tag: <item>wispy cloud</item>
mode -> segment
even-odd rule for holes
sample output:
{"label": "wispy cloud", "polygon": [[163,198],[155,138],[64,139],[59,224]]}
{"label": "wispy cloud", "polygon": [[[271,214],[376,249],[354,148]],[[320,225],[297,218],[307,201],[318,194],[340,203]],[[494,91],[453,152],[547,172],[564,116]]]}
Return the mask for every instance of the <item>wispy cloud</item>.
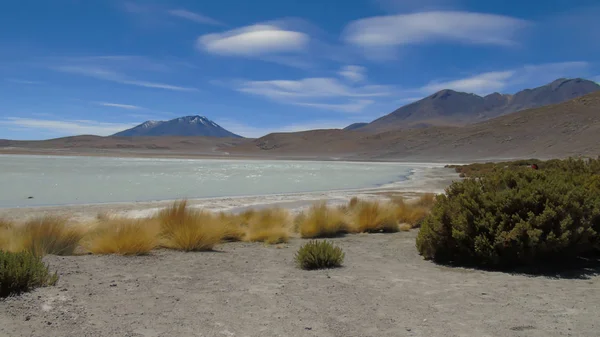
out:
{"label": "wispy cloud", "polygon": [[225,25],[219,21],[204,15],[183,9],[174,9],[167,12],[167,13],[173,16],[189,20],[197,23],[204,24],[219,26]]}
{"label": "wispy cloud", "polygon": [[366,68],[361,66],[351,65],[347,66],[344,66],[338,73],[340,76],[352,82],[359,82],[365,80],[366,76]]}
{"label": "wispy cloud", "polygon": [[145,108],[143,108],[139,106],[126,104],[113,103],[107,102],[94,102],[94,104],[107,107],[112,107],[130,110],[141,110]]}
{"label": "wispy cloud", "polygon": [[5,79],[3,79],[7,82],[18,84],[32,85],[36,85],[43,84],[43,82],[37,81],[25,80],[21,79],[7,78]]}
{"label": "wispy cloud", "polygon": [[211,53],[223,55],[244,56],[256,56],[289,52],[296,52],[304,50],[307,46],[310,39],[306,34],[299,32],[290,30],[286,30],[274,25],[258,24],[224,32],[204,35],[198,38],[197,43],[198,49]]}
{"label": "wispy cloud", "polygon": [[443,80],[433,81],[413,91],[424,94],[430,94],[445,89],[449,89],[483,95],[496,91],[501,91],[509,89],[513,87],[532,87],[546,84],[556,79],[563,77],[578,77],[584,75],[589,67],[589,63],[580,61],[566,62],[550,63],[534,65],[526,65],[517,68],[505,70],[488,72],[451,80]]}
{"label": "wispy cloud", "polygon": [[262,97],[284,104],[309,107],[325,110],[352,113],[358,113],[375,102],[374,98],[389,96],[393,93],[393,87],[382,85],[350,85],[335,78],[305,78],[297,80],[240,81],[234,82],[233,86],[237,91]]}
{"label": "wispy cloud", "polygon": [[373,17],[358,20],[350,23],[346,28],[343,35],[346,42],[364,49],[369,53],[377,52],[380,57],[382,52],[393,53],[395,47],[405,45],[444,41],[471,44],[509,46],[515,44],[516,34],[531,23],[527,21],[502,15],[454,11],[435,11],[429,12]]}
{"label": "wispy cloud", "polygon": [[244,81],[238,86],[237,90],[242,92],[249,93],[275,99],[303,98],[304,97],[312,98],[325,97],[373,97],[390,95],[389,87],[378,85],[350,86],[345,84],[334,78],[305,78],[298,80],[279,80],[257,81]]}
{"label": "wispy cloud", "polygon": [[107,136],[134,126],[133,124],[128,124],[110,123],[86,120],[58,120],[36,119],[13,117],[9,117],[4,119],[0,119],[0,125],[5,125],[9,127],[17,127],[23,129],[38,131],[49,132],[58,135],[76,135],[89,134],[94,135]]}
{"label": "wispy cloud", "polygon": [[333,111],[337,111],[351,113],[356,113],[361,112],[368,106],[369,106],[376,102],[373,100],[353,100],[347,103],[315,103],[295,102],[291,103],[296,105],[316,108]]}
{"label": "wispy cloud", "polygon": [[149,88],[155,88],[176,91],[190,92],[194,91],[198,91],[198,89],[189,87],[178,86],[174,85],[156,82],[144,81],[132,79],[114,70],[105,68],[100,66],[88,65],[77,65],[75,66],[60,66],[52,68],[57,71],[76,74],[80,75],[113,82],[123,84]]}
{"label": "wispy cloud", "polygon": [[441,82],[432,82],[421,88],[421,91],[425,93],[431,93],[446,89],[450,89],[458,91],[462,91],[472,93],[487,93],[503,89],[506,85],[507,81],[514,76],[515,72],[513,71],[503,71],[501,72],[489,72],[451,81]]}

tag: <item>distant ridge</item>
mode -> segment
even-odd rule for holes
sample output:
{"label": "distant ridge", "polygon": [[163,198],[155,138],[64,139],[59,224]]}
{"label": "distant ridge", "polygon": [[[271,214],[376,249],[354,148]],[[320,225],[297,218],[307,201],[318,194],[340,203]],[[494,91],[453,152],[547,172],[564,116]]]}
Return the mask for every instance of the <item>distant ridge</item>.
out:
{"label": "distant ridge", "polygon": [[471,124],[519,111],[565,102],[600,90],[600,85],[594,82],[580,78],[570,79],[560,78],[546,85],[531,89],[525,89],[513,95],[497,93],[493,93],[483,97],[472,93],[458,92],[453,90],[445,89],[416,102],[402,107],[389,114],[357,129],[363,131],[375,132],[401,128],[420,128],[430,126],[457,126]]}
{"label": "distant ridge", "polygon": [[365,126],[369,124],[370,123],[354,123],[344,128],[343,130],[355,130]]}
{"label": "distant ridge", "polygon": [[187,116],[174,119],[167,121],[147,121],[135,127],[114,134],[113,137],[128,137],[151,136],[203,136],[223,138],[244,138],[223,128],[214,122],[203,116],[196,115],[192,116]]}

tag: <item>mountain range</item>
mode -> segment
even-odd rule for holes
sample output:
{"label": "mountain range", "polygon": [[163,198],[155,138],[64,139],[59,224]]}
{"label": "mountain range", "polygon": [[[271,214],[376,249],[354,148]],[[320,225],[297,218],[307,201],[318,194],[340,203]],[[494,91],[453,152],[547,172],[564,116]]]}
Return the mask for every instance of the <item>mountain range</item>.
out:
{"label": "mountain range", "polygon": [[[121,137],[76,136],[40,141],[0,140],[0,153],[112,155],[128,155],[180,157],[201,157],[303,159],[369,160],[431,162],[498,160],[502,159],[533,158],[545,159],[572,156],[598,156],[600,152],[600,91],[599,86],[583,79],[558,80],[546,86],[511,95],[492,94],[485,97],[445,90],[401,109],[370,124],[355,124],[345,129],[327,129],[285,133],[272,133],[256,139],[241,138],[202,116],[188,116],[165,122],[147,122],[129,130],[115,134]],[[419,116],[393,114],[400,111],[426,105],[440,108],[433,111],[420,110],[423,114],[438,115],[460,122],[429,126],[414,124],[414,127],[406,127],[407,122]],[[550,104],[509,113],[513,109],[565,99],[571,95],[578,96],[585,90],[594,92],[556,104]],[[467,102],[487,101],[486,109],[471,108]],[[393,128],[373,127],[388,117]],[[472,115],[484,115],[479,120],[466,118],[465,109]],[[457,109],[446,102],[461,102],[465,108]],[[208,136],[188,136],[207,131]],[[184,136],[156,137],[174,133]],[[464,116],[462,122],[457,116]]]}
{"label": "mountain range", "polygon": [[167,136],[204,136],[222,138],[243,138],[223,128],[214,122],[203,116],[196,115],[177,118],[167,121],[147,121],[135,127],[117,133],[113,135],[114,137]]}
{"label": "mountain range", "polygon": [[[519,111],[564,102],[600,90],[600,85],[594,82],[580,78],[570,79],[561,78],[541,87],[523,90],[513,95],[507,94],[494,93],[484,96],[446,89],[413,103],[403,106],[391,113],[369,123],[355,123],[343,129],[347,131],[355,130],[375,133],[389,130],[423,128],[434,126],[461,126],[480,122]],[[200,136],[224,138],[244,138],[223,128],[206,117],[197,115],[177,118],[167,121],[147,121],[133,128],[116,133],[113,137],[194,136]]]}
{"label": "mountain range", "polygon": [[346,128],[372,132],[403,128],[419,128],[431,126],[466,125],[483,121],[500,116],[527,109],[540,107],[563,102],[600,90],[600,85],[594,82],[580,78],[572,79],[561,78],[543,86],[532,89],[527,89],[520,91],[513,95],[507,94],[493,93],[483,97],[475,94],[447,90],[443,90],[416,102],[402,107],[383,117],[364,125],[356,123]]}

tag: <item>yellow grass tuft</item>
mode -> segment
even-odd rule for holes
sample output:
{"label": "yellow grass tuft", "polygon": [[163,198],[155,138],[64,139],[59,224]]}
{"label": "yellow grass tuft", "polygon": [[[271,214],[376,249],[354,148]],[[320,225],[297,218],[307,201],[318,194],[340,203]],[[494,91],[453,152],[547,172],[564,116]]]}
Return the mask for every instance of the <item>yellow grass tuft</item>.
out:
{"label": "yellow grass tuft", "polygon": [[16,227],[13,238],[17,250],[27,250],[38,256],[42,256],[47,254],[58,255],[73,255],[81,240],[85,233],[85,229],[80,226],[72,225],[68,224],[68,219],[63,217],[49,215],[39,217],[28,221],[22,226]]}
{"label": "yellow grass tuft", "polygon": [[264,242],[268,244],[274,244],[286,242],[289,240],[291,230],[290,226],[291,218],[289,212],[280,208],[273,208],[256,211],[253,216],[249,220],[245,240],[251,242]]}
{"label": "yellow grass tuft", "polygon": [[188,251],[203,251],[212,250],[214,246],[222,240],[225,234],[224,229],[220,226],[217,218],[209,212],[190,210],[187,206],[187,201],[179,201],[160,212],[157,216],[160,226],[160,233],[161,245],[167,248]]}
{"label": "yellow grass tuft", "polygon": [[337,208],[329,208],[325,202],[321,202],[312,206],[307,213],[302,218],[298,220],[298,226],[297,230],[300,234],[302,238],[319,238],[332,237],[349,232],[349,226],[347,218],[343,212]]}
{"label": "yellow grass tuft", "polygon": [[405,232],[406,232],[410,231],[413,227],[413,226],[409,224],[404,223],[399,225],[399,230]]}
{"label": "yellow grass tuft", "polygon": [[392,204],[386,203],[384,204],[377,201],[372,202],[364,201],[360,201],[354,208],[351,215],[353,220],[353,226],[352,231],[360,233],[366,232],[370,233],[383,232],[389,233],[399,231],[395,209]]}
{"label": "yellow grass tuft", "polygon": [[158,238],[159,226],[156,220],[146,219],[111,218],[107,217],[93,230],[82,240],[83,247],[93,254],[146,255],[158,245]]}
{"label": "yellow grass tuft", "polygon": [[15,240],[14,237],[14,227],[13,223],[8,221],[4,219],[0,219],[0,251],[15,252],[14,245]]}
{"label": "yellow grass tuft", "polygon": [[232,242],[243,241],[246,233],[247,224],[247,220],[241,215],[237,215],[221,212],[218,216],[218,222],[223,230],[223,236],[222,240],[225,241]]}
{"label": "yellow grass tuft", "polygon": [[424,194],[415,201],[410,203],[406,202],[400,198],[393,199],[396,209],[396,216],[400,223],[410,224],[414,228],[418,227],[421,222],[430,212],[435,202],[435,194]]}

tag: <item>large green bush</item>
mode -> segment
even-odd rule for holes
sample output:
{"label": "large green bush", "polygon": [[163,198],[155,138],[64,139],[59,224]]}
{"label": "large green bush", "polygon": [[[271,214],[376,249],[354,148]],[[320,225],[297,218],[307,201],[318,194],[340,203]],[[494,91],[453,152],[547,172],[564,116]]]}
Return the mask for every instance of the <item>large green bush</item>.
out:
{"label": "large green bush", "polygon": [[48,268],[42,261],[40,257],[36,256],[29,252],[12,253],[0,251],[0,298],[6,297],[12,295],[16,295],[33,289],[37,287],[53,285],[57,282],[58,277],[56,273],[50,273]]}
{"label": "large green bush", "polygon": [[600,218],[600,193],[599,160],[548,161],[545,170],[504,170],[491,172],[478,178],[453,183],[446,191],[446,195],[439,196],[431,214],[424,221],[417,239],[417,248],[424,257],[439,262],[475,265],[496,268],[540,264],[573,258],[597,250],[599,246]]}

